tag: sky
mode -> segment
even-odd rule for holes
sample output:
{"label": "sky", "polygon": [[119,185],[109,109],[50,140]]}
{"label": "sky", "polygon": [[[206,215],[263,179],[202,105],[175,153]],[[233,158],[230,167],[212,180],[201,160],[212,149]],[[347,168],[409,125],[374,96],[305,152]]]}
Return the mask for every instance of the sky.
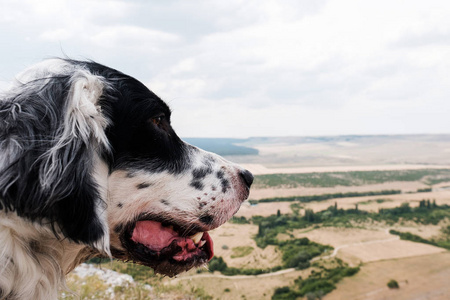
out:
{"label": "sky", "polygon": [[1,0],[0,8],[0,89],[4,91],[15,75],[25,68],[46,58],[66,56],[76,59],[91,59],[127,73],[141,81],[170,105],[172,111],[172,124],[180,137],[221,137],[244,138],[258,136],[311,136],[361,134],[401,134],[450,133],[450,1],[381,0],[377,1],[321,0],[229,0],[225,1],[175,0],[156,1],[34,0]]}

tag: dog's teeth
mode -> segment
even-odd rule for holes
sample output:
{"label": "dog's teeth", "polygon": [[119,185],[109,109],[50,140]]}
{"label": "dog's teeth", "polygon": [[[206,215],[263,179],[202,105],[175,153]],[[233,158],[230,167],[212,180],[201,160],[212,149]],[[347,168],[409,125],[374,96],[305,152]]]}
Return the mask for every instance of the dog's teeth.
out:
{"label": "dog's teeth", "polygon": [[189,237],[189,238],[193,240],[195,244],[198,244],[200,242],[203,235],[203,232],[199,232],[195,234]]}
{"label": "dog's teeth", "polygon": [[206,242],[207,241],[204,240],[200,241],[199,245],[198,246],[198,247],[202,247]]}

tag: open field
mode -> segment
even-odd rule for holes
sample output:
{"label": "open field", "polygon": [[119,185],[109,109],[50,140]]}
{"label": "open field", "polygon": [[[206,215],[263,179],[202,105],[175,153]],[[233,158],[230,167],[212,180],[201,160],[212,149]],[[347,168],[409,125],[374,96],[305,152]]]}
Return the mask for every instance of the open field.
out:
{"label": "open field", "polygon": [[[366,300],[391,299],[432,299],[440,300],[447,299],[450,294],[450,286],[447,281],[450,277],[450,251],[435,254],[373,262],[365,264],[357,274],[350,278],[346,278],[337,285],[337,289],[323,299],[327,300],[343,299]],[[388,289],[387,282],[394,278],[400,285],[400,289]]]}
{"label": "open field", "polygon": [[[297,237],[307,237],[311,240],[318,243],[331,245],[335,248],[333,255],[346,261],[353,265],[375,261],[425,255],[437,253],[446,252],[445,249],[433,246],[423,244],[400,240],[398,236],[392,235],[378,226],[372,229],[324,227],[303,233],[302,230],[294,230],[293,234]],[[439,233],[431,229],[431,236],[435,236]],[[422,227],[427,229],[427,226]]]}

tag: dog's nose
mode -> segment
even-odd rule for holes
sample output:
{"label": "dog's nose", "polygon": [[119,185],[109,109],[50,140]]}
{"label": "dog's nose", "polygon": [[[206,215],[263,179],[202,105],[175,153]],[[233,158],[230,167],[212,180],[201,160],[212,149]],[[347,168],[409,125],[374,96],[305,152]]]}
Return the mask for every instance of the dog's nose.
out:
{"label": "dog's nose", "polygon": [[251,172],[247,171],[249,170],[244,170],[240,172],[240,176],[244,179],[243,180],[249,189],[252,184],[254,179],[254,177]]}

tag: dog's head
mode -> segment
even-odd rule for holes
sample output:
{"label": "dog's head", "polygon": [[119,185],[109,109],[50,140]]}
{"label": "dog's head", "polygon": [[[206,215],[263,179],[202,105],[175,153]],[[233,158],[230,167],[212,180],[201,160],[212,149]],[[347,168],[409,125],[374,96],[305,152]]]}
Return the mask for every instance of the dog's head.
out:
{"label": "dog's head", "polygon": [[137,80],[120,72],[95,63],[55,59],[40,64],[19,75],[17,84],[0,100],[0,209],[51,227],[59,238],[67,238],[78,243],[85,244],[123,260],[129,260],[152,267],[158,272],[171,276],[207,262],[213,256],[213,246],[208,231],[221,225],[234,215],[248,195],[253,176],[247,171],[214,154],[203,151],[182,141],[170,126],[171,112],[164,102]]}

